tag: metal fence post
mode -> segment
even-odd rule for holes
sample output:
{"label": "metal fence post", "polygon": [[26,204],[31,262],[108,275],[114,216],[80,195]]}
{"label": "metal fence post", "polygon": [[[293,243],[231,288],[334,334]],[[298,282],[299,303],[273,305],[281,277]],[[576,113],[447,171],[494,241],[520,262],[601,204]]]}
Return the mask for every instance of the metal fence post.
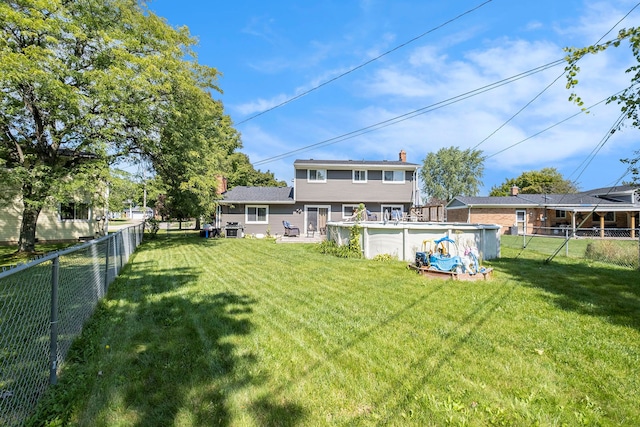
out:
{"label": "metal fence post", "polygon": [[49,383],[54,386],[57,382],[57,350],[58,328],[58,290],[59,268],[59,256],[57,256],[53,258],[52,271],[51,294],[50,336],[50,368]]}
{"label": "metal fence post", "polygon": [[565,254],[567,258],[569,255],[569,230],[567,227],[565,230]]}
{"label": "metal fence post", "polygon": [[110,248],[110,244],[111,238],[108,238],[106,242],[106,258],[105,267],[104,288],[104,295],[107,292],[109,283],[109,268]]}
{"label": "metal fence post", "polygon": [[121,229],[116,236],[119,236],[118,243],[117,248],[118,246],[119,262],[119,270],[117,271],[121,271],[124,265],[124,249],[123,232]]}

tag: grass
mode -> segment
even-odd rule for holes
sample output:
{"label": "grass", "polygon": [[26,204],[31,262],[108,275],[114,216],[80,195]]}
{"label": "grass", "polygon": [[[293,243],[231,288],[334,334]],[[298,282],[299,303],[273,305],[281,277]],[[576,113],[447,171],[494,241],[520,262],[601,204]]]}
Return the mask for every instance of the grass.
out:
{"label": "grass", "polygon": [[340,258],[319,254],[315,245],[278,245],[269,240],[211,239],[170,235],[143,244],[119,277],[72,349],[58,385],[50,389],[31,424],[92,425],[260,426],[329,425],[640,425],[640,412],[635,395],[640,387],[640,292],[638,272],[591,265],[566,257],[547,265],[532,251],[516,258],[520,251],[503,247],[502,258],[491,263],[496,275],[488,282],[451,282],[417,276],[402,263]]}
{"label": "grass", "polygon": [[[526,248],[532,251],[540,252],[546,254],[552,254],[561,247],[566,239],[559,237],[552,237],[532,235],[523,236],[501,235],[501,246],[520,250],[523,246],[523,242],[526,243]],[[569,257],[578,258],[584,258],[585,253],[589,244],[596,242],[610,242],[620,247],[634,250],[637,252],[639,243],[638,239],[614,240],[616,239],[607,240],[584,238],[570,239],[564,248],[563,246],[558,253],[559,256],[565,256],[567,252],[566,248],[567,246]]]}
{"label": "grass", "polygon": [[36,244],[36,253],[34,254],[16,253],[17,246],[4,246],[0,245],[0,267],[18,264],[19,263],[25,263],[35,258],[33,257],[58,250],[64,249],[78,243],[50,243],[48,244]]}

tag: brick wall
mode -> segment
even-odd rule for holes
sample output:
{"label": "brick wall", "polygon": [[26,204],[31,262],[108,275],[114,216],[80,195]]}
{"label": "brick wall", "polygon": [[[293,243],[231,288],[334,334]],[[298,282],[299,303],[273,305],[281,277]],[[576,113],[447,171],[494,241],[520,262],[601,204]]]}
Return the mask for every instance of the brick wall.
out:
{"label": "brick wall", "polygon": [[[525,209],[507,208],[472,208],[469,215],[469,209],[459,209],[447,211],[447,222],[457,222],[487,224],[497,224],[502,227],[501,232],[504,234],[509,233],[510,229],[516,222],[516,210],[525,210]],[[533,227],[539,227],[543,225],[542,219],[543,215],[543,210],[539,209],[526,209],[526,216],[527,233],[533,233]]]}

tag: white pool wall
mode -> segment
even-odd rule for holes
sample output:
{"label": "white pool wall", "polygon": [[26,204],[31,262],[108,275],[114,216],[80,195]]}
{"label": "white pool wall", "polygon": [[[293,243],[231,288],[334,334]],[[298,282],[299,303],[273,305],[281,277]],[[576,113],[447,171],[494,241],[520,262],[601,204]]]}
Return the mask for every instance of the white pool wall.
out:
{"label": "white pool wall", "polygon": [[[425,250],[425,246],[429,246],[433,241],[446,236],[455,241],[461,251],[468,247],[477,249],[482,260],[488,260],[500,257],[500,232],[501,226],[496,224],[439,223],[401,222],[371,222],[366,221],[358,223],[362,229],[360,239],[364,257],[370,260],[378,255],[389,254],[400,260],[409,261],[414,261],[416,252]],[[328,222],[327,227],[327,239],[335,241],[339,245],[348,244],[353,222]]]}

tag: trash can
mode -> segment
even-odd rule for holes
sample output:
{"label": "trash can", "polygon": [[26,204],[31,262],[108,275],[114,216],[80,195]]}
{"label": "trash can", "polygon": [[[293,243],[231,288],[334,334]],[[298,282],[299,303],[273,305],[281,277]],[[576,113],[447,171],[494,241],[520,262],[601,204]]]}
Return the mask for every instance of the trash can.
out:
{"label": "trash can", "polygon": [[510,229],[510,234],[513,235],[518,235],[518,227],[516,223],[515,225],[511,226]]}

